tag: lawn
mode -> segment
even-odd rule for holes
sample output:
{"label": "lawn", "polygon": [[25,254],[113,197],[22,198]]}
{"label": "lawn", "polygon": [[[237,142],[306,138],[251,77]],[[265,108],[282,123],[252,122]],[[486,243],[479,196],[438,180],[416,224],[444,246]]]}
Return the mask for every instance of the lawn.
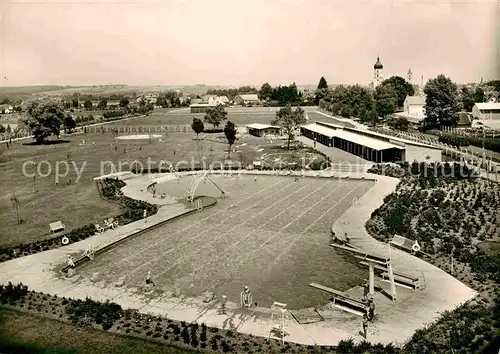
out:
{"label": "lawn", "polygon": [[[309,282],[317,282],[343,291],[356,285],[366,276],[355,261],[329,247],[332,223],[374,184],[369,181],[339,181],[331,179],[301,178],[297,181],[292,177],[259,176],[256,181],[252,176],[240,177],[214,177],[215,181],[230,195],[226,198],[219,200],[217,205],[200,213],[173,221],[141,236],[125,241],[101,255],[92,262],[82,266],[78,273],[111,284],[121,277],[127,286],[142,287],[147,271],[152,271],[157,287],[191,296],[199,296],[208,291],[218,295],[226,294],[231,301],[237,302],[239,294],[245,284],[252,289],[254,301],[267,308],[275,301],[286,302],[291,309],[319,305],[327,302],[329,295],[308,287]],[[183,198],[195,177],[185,177],[178,181],[161,183],[156,192]],[[196,189],[196,195],[220,196],[216,188],[208,182]]]}
{"label": "lawn", "polygon": [[136,354],[145,353],[200,353],[193,350],[173,347],[138,338],[122,336],[107,332],[89,328],[81,328],[59,321],[17,311],[5,309],[0,309],[0,352],[61,354],[74,353],[102,354],[109,353]]}
{"label": "lawn", "polygon": [[[149,157],[151,162],[151,167],[157,167],[161,160],[174,164],[179,161],[185,161],[184,167],[191,167],[193,163],[205,161],[207,165],[213,161],[224,162],[227,158],[227,143],[223,133],[215,134],[201,134],[199,141],[193,133],[165,133],[162,139],[144,140],[116,140],[113,135],[106,133],[65,136],[63,142],[52,139],[59,144],[33,145],[30,140],[15,141],[9,149],[3,143],[0,158],[0,246],[9,245],[33,241],[48,237],[48,224],[54,221],[61,220],[70,229],[96,222],[108,217],[116,216],[119,212],[118,206],[103,199],[98,194],[93,178],[105,173],[112,172],[111,165],[118,169],[121,162],[122,170],[128,170],[135,160],[141,162],[146,169]],[[267,153],[279,154],[281,152],[288,153],[282,149],[271,149],[272,143],[264,139],[249,136],[233,147],[238,151],[231,153],[231,159],[244,165]],[[166,109],[160,111],[166,114],[161,120],[164,124],[173,124],[180,121],[180,116],[176,110]],[[59,178],[59,185],[54,186],[56,162],[60,162],[60,171],[64,174],[66,170],[65,163],[69,164],[70,168],[67,176]],[[16,210],[11,200],[13,193],[18,198],[20,216],[22,222],[19,226],[16,221]],[[126,124],[138,124],[152,119],[160,122],[158,117],[144,117],[128,120]],[[45,177],[37,175],[34,182],[32,175],[36,170],[34,166],[40,166],[40,170]],[[79,180],[77,172],[83,171]],[[25,169],[27,176],[23,172],[23,166],[26,162]],[[53,173],[48,174],[49,164]],[[71,177],[72,183],[65,185]],[[190,115],[185,119],[192,119]],[[300,158],[300,151],[296,158]]]}

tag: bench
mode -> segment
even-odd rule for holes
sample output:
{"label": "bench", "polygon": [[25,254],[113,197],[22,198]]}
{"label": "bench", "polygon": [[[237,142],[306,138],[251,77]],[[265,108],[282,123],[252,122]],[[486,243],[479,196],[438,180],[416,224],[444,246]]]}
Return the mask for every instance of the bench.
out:
{"label": "bench", "polygon": [[[393,270],[394,282],[398,285],[402,285],[408,287],[408,286],[414,289],[419,289],[421,286],[420,277]],[[389,281],[389,275],[387,267],[382,266],[374,263],[374,268],[383,272],[381,275],[383,281]],[[370,264],[363,261],[359,263],[368,267]]]}
{"label": "bench", "polygon": [[66,230],[65,229],[65,225],[60,221],[55,221],[57,222],[50,223],[49,226],[51,232],[53,233]]}
{"label": "bench", "polygon": [[[389,242],[390,244],[402,249],[410,253],[415,253],[415,251],[413,248],[415,244],[415,241],[404,237],[399,235],[394,235],[393,239]],[[419,247],[418,250],[420,250]]]}
{"label": "bench", "polygon": [[[413,289],[418,289],[421,287],[420,278],[409,275],[393,272],[394,280],[394,284],[409,287]],[[382,276],[382,280],[387,281],[389,281],[389,274],[388,272],[384,272],[381,276]]]}
{"label": "bench", "polygon": [[353,312],[359,315],[363,315],[367,312],[369,308],[367,304],[359,300],[355,299],[351,297],[345,293],[322,285],[315,283],[310,283],[309,286],[328,292],[333,294],[333,303],[339,308]]}

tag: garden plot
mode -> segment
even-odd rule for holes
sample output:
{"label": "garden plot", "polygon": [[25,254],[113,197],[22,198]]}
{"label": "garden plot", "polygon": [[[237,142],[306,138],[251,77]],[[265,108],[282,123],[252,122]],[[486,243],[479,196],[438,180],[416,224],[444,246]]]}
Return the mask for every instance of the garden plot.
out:
{"label": "garden plot", "polygon": [[[219,200],[216,206],[196,214],[176,220],[143,235],[125,241],[83,266],[79,272],[89,278],[93,273],[95,278],[111,284],[119,278],[123,278],[126,286],[143,287],[146,273],[150,270],[158,287],[190,296],[199,296],[207,292],[213,292],[218,295],[226,294],[230,301],[239,302],[239,294],[245,284],[253,290],[253,300],[262,306],[270,306],[275,301],[288,303],[289,308],[299,308],[319,305],[327,301],[328,295],[307,287],[310,282],[318,282],[344,291],[359,283],[366,275],[364,270],[358,267],[355,261],[329,247],[331,236],[331,224],[352,205],[353,199],[361,197],[374,183],[367,181],[340,181],[328,179],[302,178],[296,183],[293,177],[247,176],[218,177],[214,180],[230,194],[227,198]],[[165,182],[157,186],[157,192],[175,196],[185,196],[195,177],[185,177],[177,181]],[[208,182],[197,189],[196,195],[220,196],[218,190]]]}

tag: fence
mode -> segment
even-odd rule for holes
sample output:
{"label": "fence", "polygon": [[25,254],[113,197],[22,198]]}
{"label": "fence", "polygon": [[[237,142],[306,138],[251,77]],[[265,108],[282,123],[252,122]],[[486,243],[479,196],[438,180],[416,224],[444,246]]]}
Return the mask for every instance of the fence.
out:
{"label": "fence", "polygon": [[183,133],[193,133],[193,130],[190,125],[146,125],[142,126],[138,125],[131,125],[129,126],[125,125],[115,126],[103,125],[98,126],[87,126],[82,128],[84,133],[99,133],[122,134],[148,134]]}
{"label": "fence", "polygon": [[[417,134],[399,131],[373,129],[374,131],[378,131],[387,135],[403,138],[408,140],[430,145],[442,149],[445,154],[457,160],[465,162],[469,167],[474,167],[486,173],[486,177],[491,180],[498,181],[499,177],[498,175],[500,171],[500,164],[492,161],[492,158],[483,157],[481,153],[475,153],[465,148],[459,147],[455,147],[451,145],[439,142],[438,137],[426,135],[427,134],[417,133]],[[492,174],[490,178],[490,173]]]}
{"label": "fence", "polygon": [[11,138],[12,140],[17,139],[26,138],[31,136],[31,133],[27,130],[26,130],[22,129],[24,130],[19,130],[14,132],[8,133],[1,133],[0,136],[0,141],[9,141]]}

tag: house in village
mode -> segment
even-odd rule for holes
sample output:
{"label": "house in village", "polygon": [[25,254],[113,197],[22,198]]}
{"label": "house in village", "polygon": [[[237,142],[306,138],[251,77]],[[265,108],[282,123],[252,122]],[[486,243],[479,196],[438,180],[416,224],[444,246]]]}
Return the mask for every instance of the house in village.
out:
{"label": "house in village", "polygon": [[0,114],[9,114],[14,112],[13,106],[9,105],[10,104],[6,104],[4,105],[0,105]]}
{"label": "house in village", "polygon": [[217,96],[213,103],[217,104],[218,105],[229,105],[230,102],[227,96]]}
{"label": "house in village", "polygon": [[217,97],[216,95],[205,95],[203,98],[203,103],[204,103],[211,104],[209,105],[215,104]]}
{"label": "house in village", "polygon": [[403,104],[404,110],[405,115],[423,119],[425,115],[424,113],[425,97],[423,96],[407,96]]}
{"label": "house in village", "polygon": [[260,104],[260,101],[257,94],[241,94],[236,96],[233,100],[233,104],[238,105],[242,105],[251,106]]}

